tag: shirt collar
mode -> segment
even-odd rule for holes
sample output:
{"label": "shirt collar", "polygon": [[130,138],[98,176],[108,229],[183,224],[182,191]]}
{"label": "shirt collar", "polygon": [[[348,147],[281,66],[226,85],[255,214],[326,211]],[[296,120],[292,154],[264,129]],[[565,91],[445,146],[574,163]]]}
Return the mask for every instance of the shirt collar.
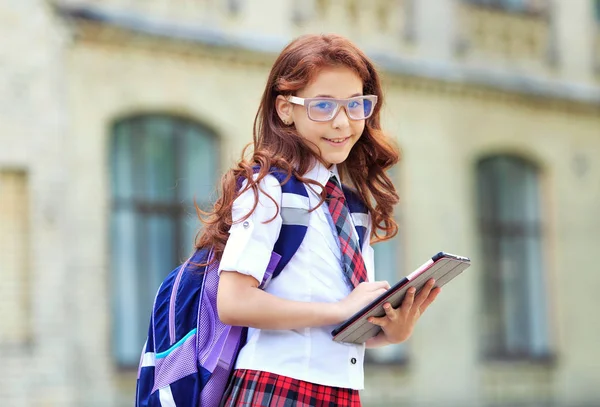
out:
{"label": "shirt collar", "polygon": [[[314,165],[304,175],[304,177],[316,181],[322,185],[325,186],[332,174],[336,177],[341,186],[341,182],[338,170],[336,165],[334,163],[330,168],[326,168],[319,160],[314,160]],[[311,185],[317,193],[321,193],[321,188],[315,185]]]}

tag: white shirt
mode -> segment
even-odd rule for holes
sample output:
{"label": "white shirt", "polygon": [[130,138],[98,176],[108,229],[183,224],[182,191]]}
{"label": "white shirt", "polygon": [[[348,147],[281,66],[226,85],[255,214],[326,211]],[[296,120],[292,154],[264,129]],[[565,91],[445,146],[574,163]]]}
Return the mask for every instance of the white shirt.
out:
{"label": "white shirt", "polygon": [[[323,385],[361,390],[364,385],[363,368],[365,345],[341,344],[333,341],[331,335],[334,325],[294,330],[269,330],[249,328],[247,344],[240,351],[235,368],[265,371]],[[352,291],[343,272],[338,237],[325,202],[321,207],[310,213],[307,233],[299,249],[279,275],[268,284],[265,291],[281,298],[306,302],[336,302],[343,299]],[[279,215],[270,223],[262,223],[276,215],[276,205],[260,192],[258,205],[245,226],[239,223],[233,225],[218,270],[235,271],[252,276],[261,282],[279,233],[282,221]],[[369,281],[374,281],[374,265],[373,250],[370,245],[371,222],[369,218],[364,241],[360,243]],[[249,213],[254,203],[254,195],[251,188],[235,200],[232,212],[234,221]],[[305,176],[325,185],[332,174],[339,176],[334,165],[330,171],[318,162]],[[275,177],[269,175],[260,182],[260,187],[279,204],[282,196],[281,187]],[[316,207],[320,200],[320,188],[311,185],[307,187],[311,209]]]}

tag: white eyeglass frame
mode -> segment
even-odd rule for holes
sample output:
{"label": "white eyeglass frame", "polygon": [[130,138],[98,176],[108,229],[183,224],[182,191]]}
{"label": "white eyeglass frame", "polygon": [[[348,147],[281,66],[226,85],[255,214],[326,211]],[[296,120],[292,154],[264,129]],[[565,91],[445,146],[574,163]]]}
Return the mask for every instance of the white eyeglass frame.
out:
{"label": "white eyeglass frame", "polygon": [[[327,122],[333,120],[337,115],[343,106],[349,119],[357,121],[361,120],[365,120],[372,116],[378,99],[377,95],[362,95],[350,98],[342,99],[326,97],[304,98],[293,96],[288,96],[287,100],[291,103],[305,107],[308,118],[313,121],[318,122]],[[310,116],[309,105],[311,101],[319,101],[321,100],[337,102],[337,107],[330,118],[325,120],[316,120]],[[347,104],[358,99],[366,99],[372,102],[373,107],[369,115],[363,118],[357,119],[351,117],[350,111]]]}

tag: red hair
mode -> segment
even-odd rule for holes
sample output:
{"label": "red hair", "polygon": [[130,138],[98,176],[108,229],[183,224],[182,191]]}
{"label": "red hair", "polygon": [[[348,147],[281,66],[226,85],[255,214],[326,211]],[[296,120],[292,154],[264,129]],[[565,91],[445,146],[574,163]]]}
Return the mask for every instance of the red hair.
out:
{"label": "red hair", "polygon": [[[198,214],[205,225],[196,243],[197,247],[212,246],[217,260],[221,258],[232,222],[232,207],[234,200],[244,191],[252,187],[255,198],[254,209],[258,203],[259,183],[269,172],[269,168],[276,167],[306,183],[320,185],[314,181],[302,177],[310,168],[315,159],[322,161],[320,157],[312,151],[293,127],[284,125],[275,109],[277,95],[291,95],[307,86],[322,68],[344,66],[356,72],[363,82],[363,94],[378,95],[378,102],[371,117],[366,120],[364,131],[352,149],[346,161],[337,167],[343,182],[355,188],[369,209],[373,225],[372,234],[376,241],[389,239],[397,233],[398,227],[393,218],[393,207],[399,199],[394,186],[385,172],[399,160],[398,149],[383,132],[380,125],[380,111],[384,100],[378,73],[372,63],[361,50],[345,38],[337,35],[305,35],[291,42],[279,55],[271,70],[254,123],[253,140],[253,151],[250,158],[245,158],[249,145],[244,148],[240,162],[222,176],[221,193],[211,212],[203,212],[196,206]],[[246,178],[249,182],[243,191],[236,190],[238,178]],[[257,178],[253,180],[254,166],[260,166]],[[323,190],[322,203],[326,197]]]}

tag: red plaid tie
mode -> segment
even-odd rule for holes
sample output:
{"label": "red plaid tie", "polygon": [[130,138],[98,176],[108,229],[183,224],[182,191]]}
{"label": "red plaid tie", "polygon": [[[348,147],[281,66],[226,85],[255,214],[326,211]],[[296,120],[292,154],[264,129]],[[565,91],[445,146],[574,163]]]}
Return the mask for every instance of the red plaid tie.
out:
{"label": "red plaid tie", "polygon": [[350,282],[355,287],[362,282],[367,281],[367,274],[364,262],[357,240],[356,234],[350,218],[350,214],[345,202],[345,197],[341,188],[335,176],[331,176],[325,187],[326,187],[329,209],[338,234],[341,249],[343,269]]}

